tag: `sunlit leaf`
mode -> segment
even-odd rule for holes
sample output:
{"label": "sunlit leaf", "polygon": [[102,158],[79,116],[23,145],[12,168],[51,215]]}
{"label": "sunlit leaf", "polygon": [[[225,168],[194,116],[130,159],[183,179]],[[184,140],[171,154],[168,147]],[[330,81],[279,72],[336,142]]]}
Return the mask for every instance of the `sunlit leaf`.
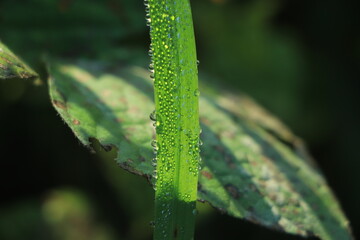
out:
{"label": "sunlit leaf", "polygon": [[[200,172],[198,191],[198,199],[208,202],[221,211],[233,216],[251,221],[274,229],[304,236],[316,236],[327,240],[352,239],[347,220],[323,176],[314,165],[300,139],[295,136],[280,122],[243,94],[235,95],[205,84],[200,96],[200,118],[202,130],[202,168]],[[80,141],[90,147],[90,139],[95,137],[106,150],[113,146],[118,149],[117,161],[120,166],[129,171],[144,176],[153,184],[153,169],[151,162],[153,155],[150,143],[155,131],[148,116],[154,110],[152,83],[148,76],[148,71],[139,67],[114,67],[106,63],[81,61],[74,64],[54,64],[50,66],[50,77],[49,82],[51,99],[55,108]]]}

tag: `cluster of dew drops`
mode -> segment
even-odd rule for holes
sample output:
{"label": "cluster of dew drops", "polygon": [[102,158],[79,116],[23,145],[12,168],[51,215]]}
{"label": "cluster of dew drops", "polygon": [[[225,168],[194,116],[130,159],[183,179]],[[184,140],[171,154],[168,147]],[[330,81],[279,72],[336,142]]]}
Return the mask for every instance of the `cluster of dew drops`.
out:
{"label": "cluster of dew drops", "polygon": [[[193,175],[197,175],[198,171],[202,170],[201,169],[201,165],[202,161],[201,156],[196,155],[202,150],[200,148],[203,144],[200,137],[202,130],[200,127],[199,134],[195,137],[191,137],[192,134],[189,133],[185,135],[188,137],[189,146],[189,150],[188,153],[190,156],[194,156],[192,160],[194,165],[198,164],[198,168],[193,169],[190,166],[189,170]],[[155,139],[151,140],[151,144],[155,156],[152,161],[152,166],[155,168],[153,178],[157,179],[156,171],[157,161],[157,154],[159,149],[159,145]],[[152,122],[153,122],[153,127],[158,130],[161,126],[161,121],[160,116],[156,115],[156,110],[154,110],[154,111],[150,113],[149,117]],[[182,131],[186,133],[187,129],[179,129]],[[198,91],[197,90],[195,94],[199,95]],[[183,145],[181,143],[180,148],[183,148]]]}
{"label": "cluster of dew drops", "polygon": [[[199,134],[196,138],[188,138],[193,141],[190,141],[189,154],[195,156],[200,152],[200,147],[202,143],[199,136],[201,133],[201,128]],[[157,157],[159,146],[155,138],[151,143],[155,156],[152,161],[152,165],[154,168],[153,178],[157,180],[157,174],[156,170],[157,164]],[[152,44],[150,44],[150,48],[148,54],[151,60],[149,65],[150,77],[151,79],[155,80],[154,56],[153,51]],[[155,109],[150,115],[150,119],[153,123],[154,128],[159,131],[161,127],[161,119],[158,113],[157,115]],[[146,25],[151,28],[151,22],[150,11],[149,0],[144,0],[145,9],[146,15]],[[163,206],[163,209],[167,209],[166,212],[162,212],[162,221],[159,222],[159,224],[164,224],[170,216],[171,212],[169,206]],[[193,158],[193,161],[197,161],[198,169],[194,169],[190,168],[189,171],[195,175],[200,171],[201,167],[201,157]],[[194,93],[195,97],[199,97],[200,93],[198,89]],[[193,211],[194,216],[198,214],[196,207]],[[162,235],[166,238],[166,233],[164,229]],[[197,65],[199,65],[199,61],[197,61]],[[164,211],[166,210],[161,210]]]}
{"label": "cluster of dew drops", "polygon": [[[157,158],[156,156],[158,149],[157,141],[154,139],[153,141],[152,139],[151,145],[153,149],[155,156],[152,161],[152,165],[154,168],[155,169],[153,175],[154,179],[158,178],[157,177],[156,169],[157,163]],[[148,54],[150,58],[149,70],[150,72],[150,78],[154,80],[155,76],[155,73],[153,59],[153,55],[152,44],[150,44],[150,48],[149,49]],[[150,27],[151,23],[150,11],[149,0],[144,0],[145,9],[146,17],[145,16],[147,26]],[[156,120],[156,115],[155,110],[150,114],[150,118],[152,122],[153,120],[153,125],[156,129],[156,125],[160,123],[160,122]]]}
{"label": "cluster of dew drops", "polygon": [[[200,152],[200,146],[203,144],[199,136],[202,130],[201,128],[198,137],[190,139],[189,135],[190,144],[189,153],[191,155],[192,152],[196,156],[196,152]],[[152,161],[152,165],[155,169],[153,175],[154,179],[157,179],[157,174],[156,170],[157,162],[157,155],[159,147],[157,142],[155,139],[151,141],[151,145],[155,156]],[[150,78],[155,80],[155,74],[154,61],[153,57],[154,57],[152,44],[151,43],[149,49],[148,54],[150,58],[150,63],[148,68],[150,72]],[[146,15],[145,20],[146,18],[146,25],[151,28],[151,24],[150,9],[149,0],[144,0],[145,10]],[[161,122],[158,115],[158,118],[155,110],[150,114],[150,118],[153,123],[154,128],[157,129],[160,127]],[[189,168],[190,172],[195,175],[201,170],[201,158],[199,155],[198,160],[194,158],[193,161],[199,161],[198,162],[198,169]],[[194,92],[194,94],[197,98],[200,94],[200,92],[197,88]],[[197,59],[196,64],[198,65],[201,63]]]}

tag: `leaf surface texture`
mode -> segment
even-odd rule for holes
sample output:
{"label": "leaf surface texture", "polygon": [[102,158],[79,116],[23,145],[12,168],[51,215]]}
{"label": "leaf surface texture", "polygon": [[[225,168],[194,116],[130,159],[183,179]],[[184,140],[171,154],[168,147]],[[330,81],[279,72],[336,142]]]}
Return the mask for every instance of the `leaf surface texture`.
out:
{"label": "leaf surface texture", "polygon": [[8,48],[1,42],[0,43],[0,79],[22,78],[24,79],[31,78],[37,76],[37,74],[21,60]]}
{"label": "leaf surface texture", "polygon": [[[199,200],[208,202],[216,208],[232,216],[248,220],[270,228],[304,236],[317,236],[325,240],[337,240],[352,239],[348,222],[330,188],[308,154],[301,140],[295,136],[278,120],[245,95],[227,92],[207,83],[202,85],[200,99],[200,118],[203,144],[201,148],[202,166],[199,177],[198,194]],[[101,62],[79,61],[75,63],[54,63],[49,67],[50,75],[49,82],[51,99],[55,108],[80,141],[87,146],[91,144],[90,139],[96,138],[106,150],[113,146],[118,150],[116,161],[120,166],[129,171],[146,177],[154,185],[152,160],[153,154],[150,143],[155,133],[149,114],[154,110],[152,82],[148,76],[149,72],[143,68],[134,66],[117,67]]]}

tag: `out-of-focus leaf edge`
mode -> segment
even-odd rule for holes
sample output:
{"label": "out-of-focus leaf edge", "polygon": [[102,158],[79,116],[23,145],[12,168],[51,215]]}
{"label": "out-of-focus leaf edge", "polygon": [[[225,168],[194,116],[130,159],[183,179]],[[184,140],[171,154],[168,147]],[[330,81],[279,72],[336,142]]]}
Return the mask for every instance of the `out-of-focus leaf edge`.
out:
{"label": "out-of-focus leaf edge", "polygon": [[38,77],[38,74],[34,71],[23,61],[18,57],[6,46],[0,41],[0,79],[10,79],[17,78],[26,79],[30,79]]}

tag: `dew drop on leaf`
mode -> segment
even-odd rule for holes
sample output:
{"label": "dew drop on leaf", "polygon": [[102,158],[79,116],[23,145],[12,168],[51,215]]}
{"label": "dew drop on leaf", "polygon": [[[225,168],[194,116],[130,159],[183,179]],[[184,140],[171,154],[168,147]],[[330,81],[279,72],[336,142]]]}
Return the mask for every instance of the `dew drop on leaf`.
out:
{"label": "dew drop on leaf", "polygon": [[153,148],[155,155],[157,153],[158,149],[158,144],[156,140],[152,140],[151,145]]}
{"label": "dew drop on leaf", "polygon": [[194,92],[194,94],[196,97],[200,96],[200,92],[197,88]]}
{"label": "dew drop on leaf", "polygon": [[149,116],[151,120],[155,122],[156,120],[156,111],[155,110],[149,115],[151,116]]}

